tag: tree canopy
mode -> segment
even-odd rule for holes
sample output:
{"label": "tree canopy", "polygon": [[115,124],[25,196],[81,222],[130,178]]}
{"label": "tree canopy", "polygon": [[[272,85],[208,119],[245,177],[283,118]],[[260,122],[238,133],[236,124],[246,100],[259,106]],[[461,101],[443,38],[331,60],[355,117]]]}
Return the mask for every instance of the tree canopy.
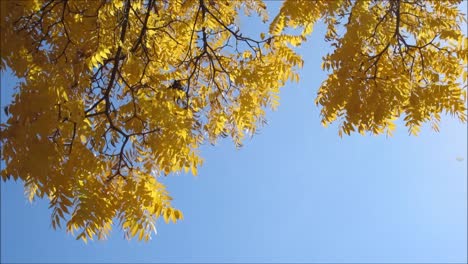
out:
{"label": "tree canopy", "polygon": [[[33,0],[29,1],[1,1],[1,70],[10,69],[19,80],[12,103],[4,109],[7,120],[1,124],[2,180],[22,179],[29,199],[49,197],[53,228],[62,226],[83,240],[106,237],[116,221],[128,236],[148,240],[159,217],[175,222],[183,217],[182,212],[170,205],[171,198],[158,180],[159,176],[184,171],[196,175],[202,160],[198,151],[199,145],[229,136],[240,147],[245,137],[253,135],[258,127],[265,123],[265,109],[278,107],[279,89],[290,81],[298,82],[303,60],[295,47],[305,44],[316,23],[325,23],[327,30],[324,37],[334,50],[323,58],[322,68],[329,74],[320,87],[315,102],[321,108],[322,124],[338,122],[340,135],[353,133],[391,134],[395,127],[394,122],[402,116],[411,134],[417,134],[420,126],[429,121],[437,131],[441,114],[448,113],[466,122],[467,39],[460,27],[466,24],[466,17],[458,8],[461,0],[432,1],[414,0],[343,0],[327,1],[287,0],[283,2],[279,13],[269,19],[265,0],[226,1],[202,0]],[[259,36],[248,36],[238,27],[241,15],[256,15],[270,29]]]}

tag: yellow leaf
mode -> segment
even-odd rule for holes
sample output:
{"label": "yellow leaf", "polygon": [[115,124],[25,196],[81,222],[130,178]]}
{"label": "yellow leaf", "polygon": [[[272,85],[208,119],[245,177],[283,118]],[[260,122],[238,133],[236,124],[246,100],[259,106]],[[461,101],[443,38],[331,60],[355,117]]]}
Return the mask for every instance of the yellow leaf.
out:
{"label": "yellow leaf", "polygon": [[143,229],[142,228],[139,232],[139,235],[138,240],[140,240],[141,241],[145,233]]}
{"label": "yellow leaf", "polygon": [[192,175],[197,176],[197,169],[195,165],[194,165],[190,166],[190,167]]}
{"label": "yellow leaf", "polygon": [[139,225],[137,223],[133,223],[135,224],[133,225],[130,232],[132,238],[133,237],[134,237],[139,229]]}
{"label": "yellow leaf", "polygon": [[92,127],[92,125],[91,121],[87,118],[86,117],[83,121],[90,127]]}
{"label": "yellow leaf", "polygon": [[165,222],[165,223],[169,223],[170,216],[171,212],[171,210],[172,209],[168,208],[164,211],[163,216],[163,218]]}

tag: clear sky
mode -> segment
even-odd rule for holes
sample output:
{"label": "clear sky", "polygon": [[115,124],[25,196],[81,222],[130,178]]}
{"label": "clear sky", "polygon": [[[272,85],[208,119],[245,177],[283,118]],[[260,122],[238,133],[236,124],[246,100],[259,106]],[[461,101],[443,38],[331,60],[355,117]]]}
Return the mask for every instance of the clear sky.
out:
{"label": "clear sky", "polygon": [[[251,140],[247,140],[243,148],[236,150],[231,141],[222,139],[216,146],[207,145],[201,148],[205,162],[197,177],[186,175],[172,175],[162,179],[174,199],[173,204],[184,212],[185,219],[175,224],[158,223],[158,234],[148,243],[124,240],[122,231],[115,229],[108,240],[84,244],[62,230],[54,231],[50,224],[50,212],[46,201],[26,202],[21,183],[7,182],[1,184],[1,262],[63,263],[68,262],[126,262],[278,262],[413,263],[467,263],[467,126],[450,117],[444,117],[439,134],[424,126],[419,137],[409,136],[406,128],[400,125],[393,137],[355,135],[339,138],[336,126],[325,128],[320,125],[319,110],[313,103],[317,89],[326,76],[320,69],[321,59],[328,49],[322,40],[323,29],[319,27],[307,45],[301,48],[305,63],[299,84],[288,84],[281,92],[281,104],[277,112],[268,112],[268,124]],[[14,80],[2,72],[2,106],[7,102]],[[249,23],[243,20],[241,28]]]}

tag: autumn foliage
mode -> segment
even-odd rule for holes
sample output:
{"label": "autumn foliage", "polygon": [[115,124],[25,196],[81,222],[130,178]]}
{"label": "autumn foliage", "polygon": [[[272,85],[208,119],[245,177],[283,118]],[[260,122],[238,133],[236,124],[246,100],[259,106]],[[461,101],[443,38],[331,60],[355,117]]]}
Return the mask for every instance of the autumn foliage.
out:
{"label": "autumn foliage", "polygon": [[[265,2],[258,0],[230,1],[196,0],[92,0],[32,0],[28,1],[1,1],[1,70],[10,69],[20,82],[16,88],[13,101],[5,110],[8,118],[1,125],[2,160],[6,166],[2,170],[2,180],[22,179],[30,199],[48,197],[52,211],[52,226],[63,226],[82,239],[105,238],[116,221],[128,236],[149,239],[158,218],[175,222],[183,217],[181,211],[171,207],[170,197],[158,180],[158,176],[183,171],[196,175],[202,160],[197,149],[205,142],[215,143],[219,137],[230,137],[240,147],[244,138],[254,134],[258,126],[265,122],[265,109],[277,107],[279,90],[289,81],[299,81],[298,71],[304,63],[295,47],[305,44],[316,23],[323,22],[327,28],[325,39],[334,50],[323,58],[323,69],[330,74],[320,87],[315,102],[320,106],[324,126],[334,121],[340,124],[339,133],[392,133],[396,119],[402,117],[411,133],[416,134],[423,123],[430,122],[436,130],[441,114],[450,113],[462,121],[466,120],[467,39],[460,29],[466,25],[466,18],[457,7],[462,0],[448,1],[397,0],[385,1],[357,0],[314,1],[286,0],[278,13],[270,21]],[[256,36],[245,36],[237,24],[242,13],[259,15],[259,23],[269,24],[269,31]]]}

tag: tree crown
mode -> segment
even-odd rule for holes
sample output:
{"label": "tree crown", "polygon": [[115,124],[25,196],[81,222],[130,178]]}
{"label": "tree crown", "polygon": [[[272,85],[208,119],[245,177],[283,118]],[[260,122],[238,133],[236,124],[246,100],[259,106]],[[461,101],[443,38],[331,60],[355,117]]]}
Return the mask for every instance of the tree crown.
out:
{"label": "tree crown", "polygon": [[[334,49],[324,58],[322,67],[330,74],[320,87],[315,101],[321,108],[323,125],[339,120],[339,133],[392,133],[396,119],[402,116],[411,133],[416,134],[423,123],[430,122],[437,131],[441,113],[447,112],[466,122],[467,39],[460,29],[467,17],[458,10],[458,1],[379,1],[365,0],[309,1],[285,0],[277,15],[269,22],[266,4],[260,0],[230,1],[195,0],[45,1],[1,1],[1,70],[9,68],[20,81],[12,103],[4,110],[8,117],[1,127],[2,159],[6,165],[2,172],[2,179],[23,179],[29,198],[49,196],[54,229],[65,220],[68,232],[79,231],[78,238],[106,238],[116,218],[127,236],[148,240],[158,218],[162,215],[166,222],[182,219],[182,213],[170,205],[171,198],[156,176],[185,170],[195,175],[202,161],[197,148],[205,142],[215,143],[219,137],[231,137],[237,146],[265,122],[265,109],[277,107],[279,90],[289,81],[299,81],[297,70],[304,64],[295,47],[304,44],[316,23],[322,20],[327,28],[325,39]],[[259,15],[263,23],[269,23],[269,30],[256,38],[242,34],[237,22],[241,12]]]}

